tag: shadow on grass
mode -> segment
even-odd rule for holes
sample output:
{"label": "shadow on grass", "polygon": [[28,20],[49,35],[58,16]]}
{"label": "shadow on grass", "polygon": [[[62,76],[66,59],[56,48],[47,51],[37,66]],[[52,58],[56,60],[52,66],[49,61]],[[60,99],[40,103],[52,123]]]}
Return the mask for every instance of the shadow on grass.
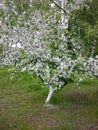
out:
{"label": "shadow on grass", "polygon": [[79,106],[83,105],[87,106],[85,105],[91,105],[95,104],[98,105],[98,88],[96,87],[95,87],[92,92],[92,90],[87,91],[84,89],[73,88],[69,90],[65,90],[61,92],[57,93],[54,94],[51,102],[54,104],[59,104],[57,105],[65,106],[70,104],[79,105],[77,106],[81,105]]}

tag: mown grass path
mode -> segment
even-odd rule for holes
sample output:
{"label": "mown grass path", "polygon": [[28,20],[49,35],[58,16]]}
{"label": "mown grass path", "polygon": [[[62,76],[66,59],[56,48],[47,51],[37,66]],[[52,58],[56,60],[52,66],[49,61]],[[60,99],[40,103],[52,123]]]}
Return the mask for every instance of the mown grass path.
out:
{"label": "mown grass path", "polygon": [[46,97],[48,93],[48,89],[40,86],[44,86],[38,78],[31,79],[27,73],[23,75],[19,75],[19,77],[13,81],[10,80],[10,76],[8,72],[6,70],[2,69],[1,71],[0,69],[0,130],[98,130],[98,80],[96,79],[92,81],[90,80],[85,80],[82,84],[81,82],[80,88],[77,88],[71,84],[67,86],[62,90],[61,90],[54,94],[49,106],[44,106],[44,104]]}

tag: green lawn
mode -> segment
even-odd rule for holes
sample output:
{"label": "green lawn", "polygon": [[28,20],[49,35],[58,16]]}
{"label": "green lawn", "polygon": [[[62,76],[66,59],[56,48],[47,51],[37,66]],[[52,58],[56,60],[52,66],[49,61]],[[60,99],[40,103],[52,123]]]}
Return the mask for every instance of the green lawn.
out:
{"label": "green lawn", "polygon": [[97,79],[91,80],[86,80],[82,83],[80,84],[79,88],[76,87],[71,84],[70,84],[61,90],[55,93],[54,94],[50,103],[53,104],[52,107],[45,107],[44,104],[46,98],[48,93],[48,89],[47,88],[43,88],[43,85],[41,81],[37,78],[31,79],[28,74],[24,74],[24,76],[20,75],[13,81],[10,80],[10,76],[8,72],[6,70],[2,69],[1,71],[0,69],[0,130],[98,130],[98,81]]}

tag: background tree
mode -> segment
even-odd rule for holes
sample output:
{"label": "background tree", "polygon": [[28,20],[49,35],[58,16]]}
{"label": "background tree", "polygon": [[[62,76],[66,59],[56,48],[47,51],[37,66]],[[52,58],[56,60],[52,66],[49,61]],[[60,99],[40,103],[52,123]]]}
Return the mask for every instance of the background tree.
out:
{"label": "background tree", "polygon": [[78,9],[73,11],[71,17],[70,16],[69,29],[71,34],[77,39],[79,38],[79,39],[82,43],[83,50],[83,54],[87,55],[88,56],[93,55],[91,56],[96,56],[94,55],[98,54],[98,43],[97,45],[98,41],[98,33],[97,35],[98,29],[98,5],[96,0],[91,0],[93,1],[87,0],[89,1],[85,1],[81,6],[82,7]]}

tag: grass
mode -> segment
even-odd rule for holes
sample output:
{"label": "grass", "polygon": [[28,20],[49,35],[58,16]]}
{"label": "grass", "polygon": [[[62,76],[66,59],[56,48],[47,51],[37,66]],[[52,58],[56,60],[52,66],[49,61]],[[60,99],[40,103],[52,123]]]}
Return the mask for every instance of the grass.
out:
{"label": "grass", "polygon": [[5,69],[1,69],[3,70],[0,70],[0,130],[98,130],[98,82],[97,78],[92,81],[88,79],[87,79],[83,82],[81,84],[78,88],[70,84],[61,90],[55,93],[54,94],[50,103],[53,104],[54,108],[44,107],[44,103],[48,93],[48,89],[46,88],[40,87],[44,85],[42,83],[37,77],[33,79],[29,77],[29,76],[26,72],[25,76],[21,75],[16,79],[18,80],[11,81],[10,79],[10,75]]}

